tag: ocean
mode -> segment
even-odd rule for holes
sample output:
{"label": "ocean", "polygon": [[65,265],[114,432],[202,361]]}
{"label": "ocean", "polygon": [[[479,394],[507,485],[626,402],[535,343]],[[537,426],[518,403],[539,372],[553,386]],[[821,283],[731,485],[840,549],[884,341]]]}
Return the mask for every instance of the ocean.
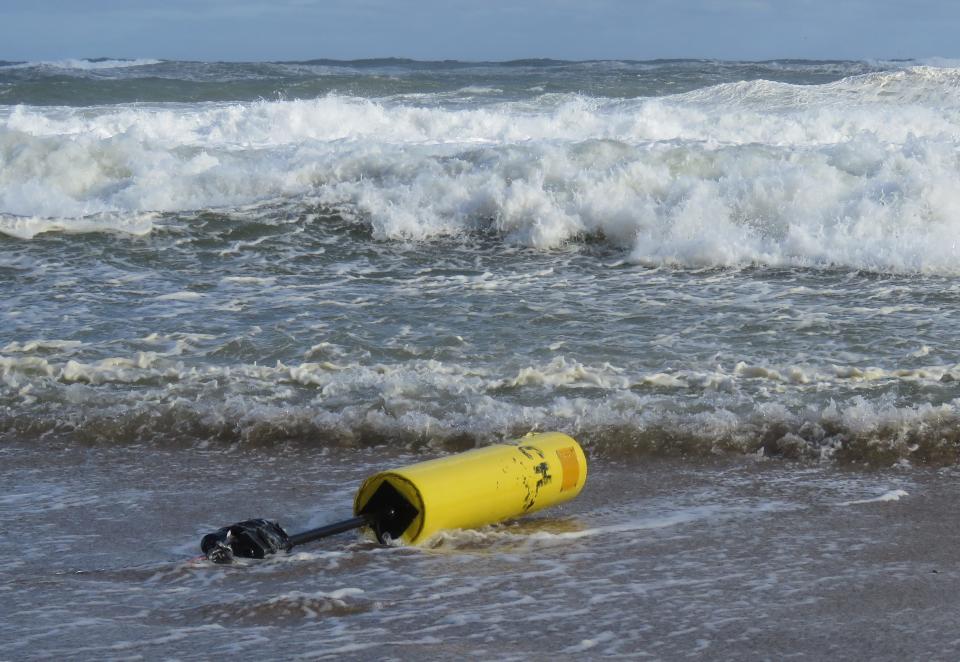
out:
{"label": "ocean", "polygon": [[[228,63],[98,59],[0,63],[0,547],[0,659],[79,657],[93,659],[201,659],[211,656],[546,659],[555,655],[730,659],[956,659],[956,509],[960,423],[960,63],[948,61],[590,61],[433,62],[384,60]],[[273,559],[222,567],[195,560],[201,535],[238,519],[270,516],[294,531],[348,516],[358,483],[373,472],[546,430],[560,430],[579,439],[591,461],[583,496],[555,510],[487,529],[444,533],[425,548],[386,549],[352,533]]]}

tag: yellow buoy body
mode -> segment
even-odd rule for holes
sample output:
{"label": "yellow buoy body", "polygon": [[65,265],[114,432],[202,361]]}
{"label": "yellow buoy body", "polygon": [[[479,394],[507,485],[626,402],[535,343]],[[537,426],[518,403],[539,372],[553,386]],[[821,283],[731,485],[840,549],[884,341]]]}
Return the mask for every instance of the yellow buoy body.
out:
{"label": "yellow buoy body", "polygon": [[561,433],[552,432],[525,436],[514,444],[495,445],[376,474],[363,482],[355,498],[354,514],[372,516],[374,530],[381,542],[400,540],[408,544],[418,544],[440,530],[477,527],[519,516],[568,501],[579,494],[585,483],[587,472],[586,458],[579,444],[573,438]]}

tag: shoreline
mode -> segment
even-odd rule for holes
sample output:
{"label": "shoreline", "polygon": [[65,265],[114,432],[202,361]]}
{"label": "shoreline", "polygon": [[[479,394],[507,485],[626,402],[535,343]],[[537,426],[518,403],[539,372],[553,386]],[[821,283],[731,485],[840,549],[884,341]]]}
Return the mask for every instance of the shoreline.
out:
{"label": "shoreline", "polygon": [[281,558],[232,567],[188,563],[203,530],[241,516],[278,517],[290,527],[322,524],[348,510],[353,486],[379,462],[375,452],[265,454],[171,451],[153,454],[112,447],[77,448],[54,456],[36,452],[43,447],[7,444],[0,476],[0,513],[18,535],[0,540],[5,567],[0,567],[0,592],[6,595],[1,632],[12,655],[61,655],[64,627],[83,655],[161,654],[153,641],[167,632],[163,653],[191,659],[232,649],[257,650],[249,630],[282,642],[278,654],[360,658],[388,643],[395,655],[451,655],[468,650],[522,658],[550,653],[647,654],[663,660],[693,654],[753,659],[838,656],[847,659],[946,659],[960,647],[949,626],[960,613],[952,597],[960,587],[960,572],[954,562],[960,531],[948,517],[960,494],[957,469],[861,472],[775,461],[680,462],[660,459],[628,468],[602,460],[593,460],[585,493],[572,503],[504,526],[444,534],[427,549],[379,547],[354,536],[340,536]]}

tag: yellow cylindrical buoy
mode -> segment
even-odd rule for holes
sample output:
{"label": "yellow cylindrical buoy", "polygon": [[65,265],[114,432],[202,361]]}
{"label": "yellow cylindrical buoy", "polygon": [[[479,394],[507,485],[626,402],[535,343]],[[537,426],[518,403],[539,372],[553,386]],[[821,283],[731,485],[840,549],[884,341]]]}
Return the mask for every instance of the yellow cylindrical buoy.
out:
{"label": "yellow cylindrical buoy", "polygon": [[370,516],[375,533],[380,541],[400,540],[407,544],[418,544],[440,530],[477,527],[519,516],[568,501],[579,494],[585,483],[587,472],[586,458],[579,444],[573,438],[561,433],[530,434],[513,444],[495,445],[376,474],[364,481],[355,497],[354,514]]}

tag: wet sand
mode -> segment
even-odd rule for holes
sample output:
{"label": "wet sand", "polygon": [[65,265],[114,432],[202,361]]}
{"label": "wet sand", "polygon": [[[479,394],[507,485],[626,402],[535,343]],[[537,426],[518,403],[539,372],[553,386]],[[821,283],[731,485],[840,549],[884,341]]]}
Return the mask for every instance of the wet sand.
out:
{"label": "wet sand", "polygon": [[44,448],[14,443],[0,447],[0,551],[6,561],[0,568],[0,659],[68,657],[84,659],[200,659],[231,654],[350,659],[472,656],[503,659],[548,659],[559,653],[662,659],[955,659],[960,651],[957,551],[960,535],[953,512],[960,497],[957,469],[872,471],[747,458],[700,461],[654,459],[627,465],[594,459],[585,492],[574,503],[502,526],[444,535],[429,549],[383,548],[350,534],[300,548],[289,556],[228,567],[192,561],[202,533],[251,515],[278,518],[292,532],[348,515],[354,490],[364,476],[380,468],[425,458],[379,450],[246,449],[229,451],[64,445]]}

